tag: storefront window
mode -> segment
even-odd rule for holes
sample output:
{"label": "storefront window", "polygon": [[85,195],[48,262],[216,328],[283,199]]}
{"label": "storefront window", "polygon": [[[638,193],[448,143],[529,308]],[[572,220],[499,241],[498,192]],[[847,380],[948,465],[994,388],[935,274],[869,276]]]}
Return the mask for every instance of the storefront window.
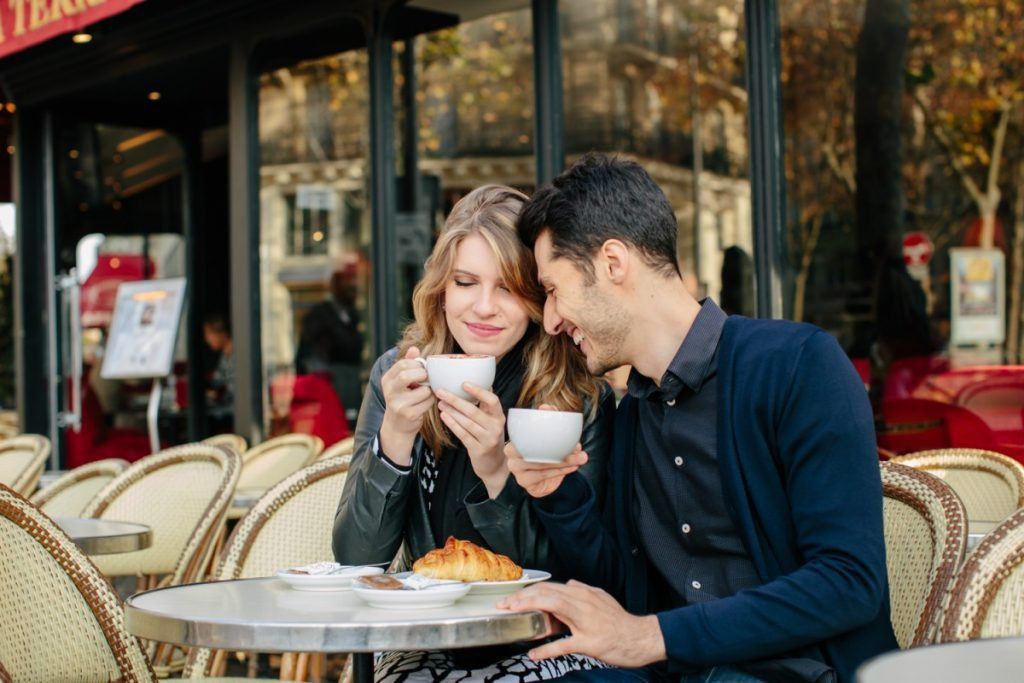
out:
{"label": "storefront window", "polygon": [[1024,68],[1018,40],[1024,29],[1024,9],[992,3],[866,3],[861,0],[780,3],[790,316],[818,324],[837,336],[860,371],[875,406],[880,445],[897,453],[946,446],[980,447],[1024,457],[1024,370],[1021,365],[1021,323],[1024,268],[1024,91]]}
{"label": "storefront window", "polygon": [[[411,292],[422,273],[422,266],[450,210],[459,199],[475,187],[493,183],[509,185],[531,192],[534,184],[533,136],[534,96],[530,10],[524,9],[477,17],[453,27],[417,37],[415,44],[415,103],[417,118],[416,139],[419,174],[418,183],[399,182],[398,253],[403,316],[406,321],[411,317]],[[405,85],[397,68],[399,89]],[[406,114],[401,106],[395,108],[401,118]],[[400,181],[408,180],[403,170],[399,170]]]}
{"label": "storefront window", "polygon": [[370,218],[366,187],[368,147],[368,79],[366,50],[356,50],[322,58],[260,75],[259,105],[260,173],[260,285],[265,431],[268,436],[291,432],[317,434],[329,445],[349,435],[355,419],[370,365],[371,332],[370,285]]}
{"label": "storefront window", "polygon": [[[747,102],[742,45],[742,1],[632,0],[564,0],[560,3],[567,163],[588,150],[619,153],[640,163],[664,190],[675,209],[679,224],[679,260],[689,288],[695,295],[712,297],[731,313],[754,314],[751,217],[747,151]],[[625,373],[620,371],[612,381],[622,391]]]}

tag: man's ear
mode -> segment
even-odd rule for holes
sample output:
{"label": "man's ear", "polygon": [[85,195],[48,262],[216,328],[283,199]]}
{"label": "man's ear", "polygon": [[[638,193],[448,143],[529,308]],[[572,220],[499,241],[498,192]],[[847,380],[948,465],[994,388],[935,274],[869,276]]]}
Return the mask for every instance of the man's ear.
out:
{"label": "man's ear", "polygon": [[626,244],[616,239],[608,239],[599,247],[594,267],[614,284],[622,284],[629,274],[632,254]]}

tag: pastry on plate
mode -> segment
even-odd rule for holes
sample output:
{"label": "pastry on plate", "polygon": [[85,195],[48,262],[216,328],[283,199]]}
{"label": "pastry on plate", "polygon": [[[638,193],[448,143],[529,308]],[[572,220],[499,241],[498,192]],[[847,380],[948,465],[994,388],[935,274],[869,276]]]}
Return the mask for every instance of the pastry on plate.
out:
{"label": "pastry on plate", "polygon": [[470,542],[449,537],[443,548],[433,550],[427,553],[413,564],[413,572],[427,578],[457,580],[466,582],[483,581],[511,581],[520,579],[523,574],[523,569],[505,555],[498,554]]}

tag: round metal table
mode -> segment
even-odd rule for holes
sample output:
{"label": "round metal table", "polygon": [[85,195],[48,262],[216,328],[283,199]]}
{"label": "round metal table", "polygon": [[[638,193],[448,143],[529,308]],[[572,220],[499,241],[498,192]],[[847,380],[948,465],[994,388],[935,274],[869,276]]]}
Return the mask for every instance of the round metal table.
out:
{"label": "round metal table", "polygon": [[1020,681],[1024,670],[1024,638],[1016,637],[965,642],[922,647],[882,655],[868,661],[858,669],[856,679],[858,683],[904,683],[908,681],[927,681],[931,683],[962,683],[966,681],[983,681],[987,683],[1016,683]]}
{"label": "round metal table", "polygon": [[984,536],[993,530],[1001,522],[981,521],[970,521],[967,544],[967,551],[970,552],[980,543]]}
{"label": "round metal table", "polygon": [[142,524],[102,519],[59,517],[54,520],[79,548],[87,555],[100,555],[130,552],[148,548],[152,542],[151,528]]}
{"label": "round metal table", "polygon": [[350,591],[326,592],[296,591],[275,577],[184,585],[148,591],[128,598],[125,609],[126,630],[142,638],[179,645],[262,652],[346,652],[353,653],[355,681],[373,681],[372,652],[390,650],[428,650],[493,645],[544,637],[560,631],[549,615],[539,612],[516,613],[499,610],[494,606],[501,595],[467,596],[448,608],[389,610],[369,607]]}

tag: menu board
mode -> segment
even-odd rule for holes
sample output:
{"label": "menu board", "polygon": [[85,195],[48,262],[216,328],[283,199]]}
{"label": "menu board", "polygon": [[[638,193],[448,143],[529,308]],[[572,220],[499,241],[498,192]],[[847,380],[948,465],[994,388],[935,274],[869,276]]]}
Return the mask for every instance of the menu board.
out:
{"label": "menu board", "polygon": [[174,358],[174,351],[184,299],[186,282],[184,278],[126,282],[119,284],[101,375],[105,379],[123,379],[165,377],[170,374]]}
{"label": "menu board", "polygon": [[969,345],[1002,344],[1005,339],[1005,283],[1004,254],[1000,249],[954,248],[950,250],[951,266],[951,345]]}

